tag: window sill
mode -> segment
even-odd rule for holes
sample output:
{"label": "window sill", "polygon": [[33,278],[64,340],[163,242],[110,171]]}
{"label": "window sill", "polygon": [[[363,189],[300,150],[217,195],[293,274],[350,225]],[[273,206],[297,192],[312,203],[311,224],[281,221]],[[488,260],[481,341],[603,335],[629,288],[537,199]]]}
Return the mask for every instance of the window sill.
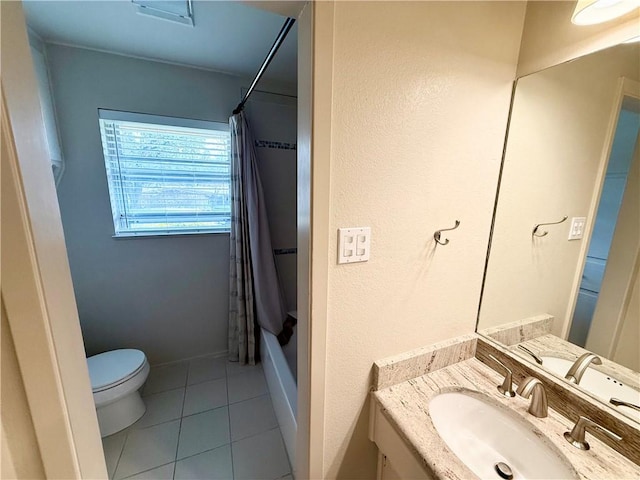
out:
{"label": "window sill", "polygon": [[164,238],[187,237],[203,236],[216,235],[228,235],[231,233],[227,231],[225,232],[183,232],[161,233],[139,234],[128,234],[112,235],[112,238],[116,240],[146,239],[153,238]]}

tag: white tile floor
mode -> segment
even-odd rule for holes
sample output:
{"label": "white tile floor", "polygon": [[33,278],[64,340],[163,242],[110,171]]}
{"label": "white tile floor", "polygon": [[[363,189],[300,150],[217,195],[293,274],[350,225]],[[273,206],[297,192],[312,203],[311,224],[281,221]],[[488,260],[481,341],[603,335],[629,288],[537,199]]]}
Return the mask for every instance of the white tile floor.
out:
{"label": "white tile floor", "polygon": [[142,393],[147,409],[145,415],[131,427],[103,439],[103,445],[110,479],[193,480],[292,480],[291,470],[261,366],[251,367],[230,363],[224,358],[206,357],[169,366],[152,368]]}

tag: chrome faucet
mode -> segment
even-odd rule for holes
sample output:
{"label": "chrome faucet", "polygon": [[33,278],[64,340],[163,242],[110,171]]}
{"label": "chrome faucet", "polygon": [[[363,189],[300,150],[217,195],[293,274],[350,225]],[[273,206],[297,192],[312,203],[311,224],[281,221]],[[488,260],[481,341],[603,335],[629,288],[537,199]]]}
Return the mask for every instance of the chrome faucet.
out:
{"label": "chrome faucet", "polygon": [[545,418],[548,414],[548,404],[545,390],[541,381],[534,377],[528,376],[518,385],[517,393],[527,400],[531,396],[531,401],[528,412],[538,418]]}
{"label": "chrome faucet", "polygon": [[573,446],[582,450],[590,450],[590,445],[586,442],[585,437],[586,428],[588,427],[596,429],[600,431],[612,439],[618,441],[622,440],[622,437],[604,428],[586,417],[580,416],[574,427],[572,428],[571,432],[564,432],[564,438]]}
{"label": "chrome faucet", "polygon": [[505,370],[505,377],[503,383],[497,387],[498,391],[502,394],[507,397],[514,397],[515,395],[512,385],[512,372],[505,364],[500,361],[495,357],[489,353],[489,357],[493,360]]}
{"label": "chrome faucet", "polygon": [[568,381],[572,383],[579,384],[584,373],[591,363],[598,365],[602,364],[601,358],[592,353],[588,352],[578,358],[570,368],[565,377]]}

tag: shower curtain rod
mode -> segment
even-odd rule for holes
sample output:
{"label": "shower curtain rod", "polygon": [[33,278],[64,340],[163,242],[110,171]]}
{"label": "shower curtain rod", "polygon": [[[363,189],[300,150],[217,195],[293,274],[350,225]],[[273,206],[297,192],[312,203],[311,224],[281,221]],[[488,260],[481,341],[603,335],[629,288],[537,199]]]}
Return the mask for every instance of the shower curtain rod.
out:
{"label": "shower curtain rod", "polygon": [[242,111],[246,102],[264,73],[286,37],[289,31],[295,22],[295,19],[288,17],[285,21],[278,35],[255,77],[248,90],[241,101],[233,112],[233,114],[237,114]]}

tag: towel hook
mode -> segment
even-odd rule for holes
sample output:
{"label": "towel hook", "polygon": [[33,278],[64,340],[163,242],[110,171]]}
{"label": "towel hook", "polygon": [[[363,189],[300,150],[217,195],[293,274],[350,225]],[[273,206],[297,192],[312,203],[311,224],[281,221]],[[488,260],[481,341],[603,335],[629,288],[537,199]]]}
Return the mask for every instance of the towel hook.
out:
{"label": "towel hook", "polygon": [[562,219],[556,222],[544,223],[536,224],[532,232],[532,236],[540,237],[544,237],[545,236],[550,232],[547,231],[542,232],[544,233],[538,234],[537,232],[539,228],[539,227],[547,225],[553,225],[560,224],[567,220],[568,216],[565,215]]}
{"label": "towel hook", "polygon": [[441,232],[455,230],[460,225],[460,221],[459,220],[455,220],[455,224],[453,228],[443,229],[439,230],[434,233],[434,239],[438,244],[442,245],[446,245],[449,243],[449,239],[445,239],[443,243],[441,240]]}

